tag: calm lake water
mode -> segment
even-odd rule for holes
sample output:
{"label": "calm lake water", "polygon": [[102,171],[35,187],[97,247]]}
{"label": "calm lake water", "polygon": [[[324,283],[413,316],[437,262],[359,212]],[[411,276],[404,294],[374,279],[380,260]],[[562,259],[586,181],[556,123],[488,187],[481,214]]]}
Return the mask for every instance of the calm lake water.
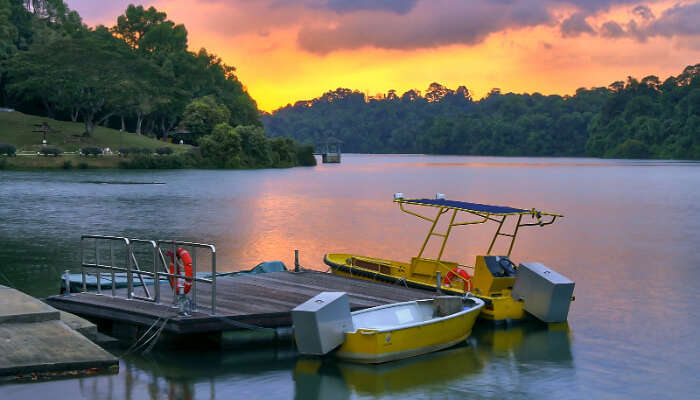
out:
{"label": "calm lake water", "polygon": [[[278,170],[236,171],[116,171],[0,172],[0,284],[9,285],[41,298],[57,293],[59,273],[68,268],[77,271],[79,236],[88,233],[159,239],[174,238],[216,244],[219,270],[248,269],[261,261],[279,259],[292,266],[294,248],[300,250],[302,266],[326,271],[321,257],[327,252],[348,252],[405,260],[415,255],[429,226],[423,221],[403,213],[392,203],[392,193],[403,192],[408,197],[433,197],[437,191],[452,199],[564,213],[553,225],[522,230],[511,257],[517,262],[540,261],[577,282],[567,327],[548,328],[534,323],[502,329],[477,329],[465,345],[418,358],[372,367],[299,357],[292,349],[282,348],[214,353],[153,353],[122,358],[119,375],[0,386],[0,399],[84,399],[375,398],[655,398],[695,398],[700,384],[700,307],[700,163],[579,159],[344,155],[343,164]],[[475,255],[485,252],[495,226],[476,226],[455,232],[444,257],[472,264]],[[97,181],[162,182],[156,185],[101,184]]]}

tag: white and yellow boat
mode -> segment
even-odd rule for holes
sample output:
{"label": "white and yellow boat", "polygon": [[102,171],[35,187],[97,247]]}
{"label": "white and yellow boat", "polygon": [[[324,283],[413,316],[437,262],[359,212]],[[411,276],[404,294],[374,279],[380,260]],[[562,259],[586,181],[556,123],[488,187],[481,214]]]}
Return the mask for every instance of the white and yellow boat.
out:
{"label": "white and yellow boat", "polygon": [[477,317],[484,303],[481,299],[469,297],[464,299],[454,298],[448,300],[460,302],[456,312],[445,311],[439,303],[440,299],[429,299],[385,305],[358,311],[352,313],[353,330],[345,333],[345,341],[335,353],[337,357],[351,361],[366,363],[380,363],[429,353],[451,347],[463,341],[470,335]]}
{"label": "white and yellow boat", "polygon": [[[409,286],[434,291],[438,288],[448,294],[461,295],[470,292],[487,302],[479,317],[497,323],[521,319],[525,317],[522,301],[514,299],[511,293],[517,274],[517,267],[509,258],[520,227],[543,226],[551,224],[562,215],[529,209],[487,205],[460,201],[447,200],[439,193],[436,199],[404,199],[402,194],[396,194],[393,201],[398,204],[401,211],[428,221],[432,225],[417,256],[412,258],[410,263],[351,254],[325,254],[324,261],[334,274],[355,278]],[[455,227],[486,223],[494,221],[498,226],[486,254],[477,256],[475,266],[467,266],[457,262],[442,260],[442,256],[450,234]],[[491,255],[498,237],[505,237],[509,239],[508,253],[497,255]],[[435,237],[439,238],[439,252],[436,258],[429,258],[424,255],[430,239]],[[434,217],[420,214],[414,210],[415,206],[432,208],[436,213]],[[445,214],[449,219],[445,233],[435,231],[439,221]],[[511,232],[505,232],[506,220],[510,217],[516,218]],[[458,215],[470,216],[471,220],[459,221]],[[525,222],[526,217],[532,218],[532,222]]]}

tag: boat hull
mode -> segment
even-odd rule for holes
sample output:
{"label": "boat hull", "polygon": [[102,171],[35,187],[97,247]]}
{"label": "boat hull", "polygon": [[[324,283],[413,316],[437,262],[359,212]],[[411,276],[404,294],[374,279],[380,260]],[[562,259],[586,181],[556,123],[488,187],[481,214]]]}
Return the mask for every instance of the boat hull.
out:
{"label": "boat hull", "polygon": [[[417,279],[409,276],[406,272],[410,269],[410,264],[397,261],[347,254],[336,253],[324,255],[324,262],[330,267],[333,274],[359,279],[381,282],[394,285],[400,285],[436,292],[436,283],[433,278]],[[495,324],[500,324],[512,321],[517,321],[525,318],[522,302],[515,301],[509,294],[509,290],[505,295],[497,296],[492,296],[476,294],[477,297],[485,301],[486,305],[479,314],[479,318]],[[352,265],[346,260],[355,257],[360,257],[365,260],[370,260],[389,267],[385,269],[378,268],[375,270]],[[464,295],[465,291],[459,288],[441,286],[441,291],[446,294],[457,295]]]}
{"label": "boat hull", "polygon": [[345,334],[346,340],[336,353],[337,357],[354,362],[367,363],[381,363],[420,355],[448,348],[464,341],[470,334],[480,310],[483,306],[483,302],[479,301],[478,305],[467,310],[420,325],[377,330],[371,329],[359,329],[355,332]]}

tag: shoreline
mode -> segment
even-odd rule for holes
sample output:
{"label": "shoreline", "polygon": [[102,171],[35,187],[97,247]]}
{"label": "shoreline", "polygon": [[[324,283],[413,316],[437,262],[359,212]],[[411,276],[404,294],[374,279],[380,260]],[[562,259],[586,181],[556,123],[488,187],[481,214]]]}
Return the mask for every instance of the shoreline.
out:
{"label": "shoreline", "polygon": [[[138,157],[121,157],[116,155],[82,156],[75,154],[62,154],[58,156],[51,156],[19,154],[15,156],[0,156],[0,171],[54,171],[59,170],[63,171],[74,170],[134,170],[138,169],[149,170],[183,170],[216,169],[184,165],[174,168],[167,165],[158,166],[155,162],[156,167],[146,168],[138,168],[123,164],[133,162]],[[152,159],[162,161],[182,160],[179,154],[169,155],[155,155],[146,156]],[[228,170],[284,169],[305,166],[301,165],[286,165],[260,168],[233,168]]]}

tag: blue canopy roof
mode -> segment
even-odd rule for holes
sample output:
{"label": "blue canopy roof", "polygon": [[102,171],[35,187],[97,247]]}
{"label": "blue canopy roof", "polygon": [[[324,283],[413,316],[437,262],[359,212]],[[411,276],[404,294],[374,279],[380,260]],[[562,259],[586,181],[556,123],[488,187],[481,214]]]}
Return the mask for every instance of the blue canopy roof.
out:
{"label": "blue canopy roof", "polygon": [[425,205],[439,207],[445,207],[462,210],[494,214],[527,214],[532,213],[532,210],[521,209],[510,207],[489,205],[442,199],[402,199],[396,201],[411,204]]}

